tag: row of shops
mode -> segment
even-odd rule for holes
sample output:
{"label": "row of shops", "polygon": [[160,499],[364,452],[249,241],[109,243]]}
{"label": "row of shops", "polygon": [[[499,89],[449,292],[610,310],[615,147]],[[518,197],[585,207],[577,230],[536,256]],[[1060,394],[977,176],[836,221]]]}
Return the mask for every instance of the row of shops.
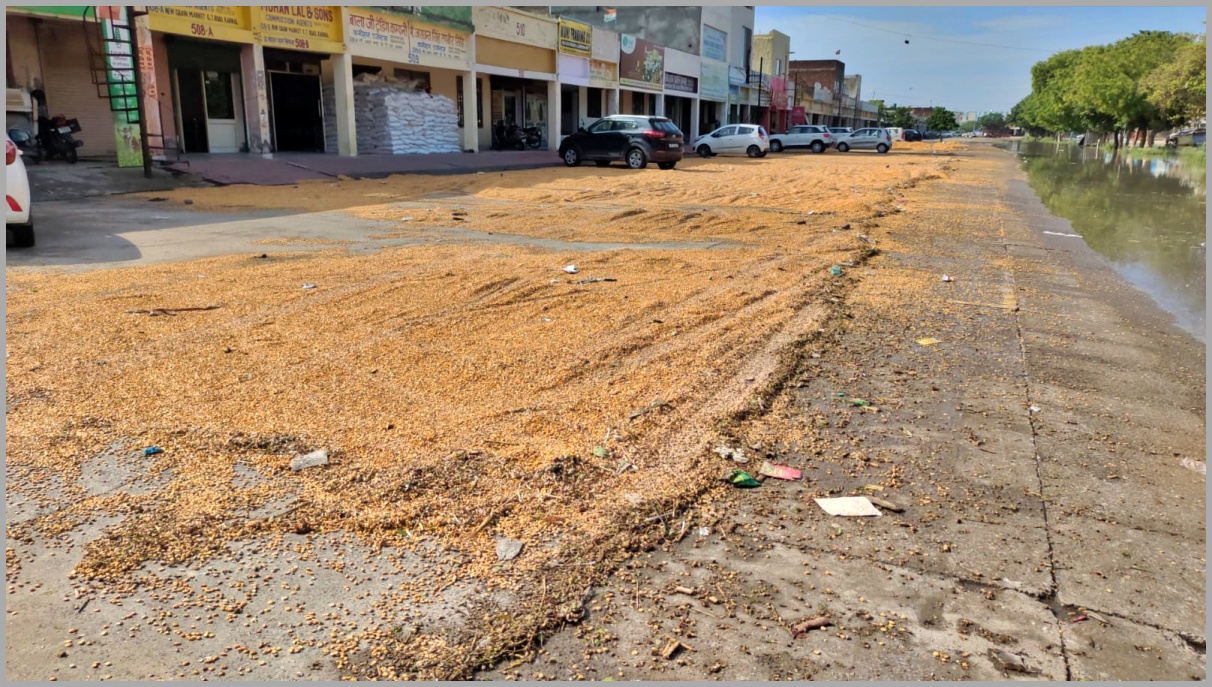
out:
{"label": "row of shops", "polygon": [[[48,112],[78,119],[84,130],[82,155],[117,155],[120,165],[141,165],[140,127],[147,131],[153,156],[167,159],[194,154],[301,152],[359,153],[473,151],[492,147],[494,123],[538,128],[545,148],[556,149],[561,138],[609,113],[666,115],[691,137],[725,123],[758,120],[760,88],[750,88],[745,70],[728,64],[725,33],[704,25],[701,54],[688,53],[582,23],[500,7],[146,6],[132,21],[121,7],[9,7],[7,11],[8,127],[37,121],[37,94],[43,94]],[[126,83],[135,69],[143,96],[143,121],[122,112],[107,73]]]}

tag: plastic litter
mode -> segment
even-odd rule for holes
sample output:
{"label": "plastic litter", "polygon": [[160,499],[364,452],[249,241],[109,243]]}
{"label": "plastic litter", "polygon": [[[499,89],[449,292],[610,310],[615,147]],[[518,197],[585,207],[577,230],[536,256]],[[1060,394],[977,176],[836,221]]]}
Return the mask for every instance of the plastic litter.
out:
{"label": "plastic litter", "polygon": [[944,274],[942,277],[942,281],[945,282],[953,282],[954,280],[953,278],[948,275]]}
{"label": "plastic litter", "polygon": [[833,265],[830,269],[832,276],[840,276],[843,274],[843,270],[841,266],[837,265]]}
{"label": "plastic litter", "polygon": [[305,290],[315,289],[317,285],[315,284],[310,283],[306,283],[301,287]]}
{"label": "plastic litter", "polygon": [[881,517],[881,512],[865,497],[857,497],[815,498],[814,500],[828,515],[850,517]]}
{"label": "plastic litter", "polygon": [[743,488],[752,488],[760,486],[760,483],[747,473],[740,470],[735,470],[729,474],[728,481],[735,486]]}
{"label": "plastic litter", "polygon": [[935,345],[942,342],[935,338],[928,337],[921,339],[917,340],[917,343],[922,346],[930,346]]}
{"label": "plastic litter", "polygon": [[803,471],[786,466],[772,464],[768,462],[763,462],[760,466],[758,472],[762,475],[784,480],[793,481],[801,479]]}
{"label": "plastic litter", "polygon": [[150,456],[158,454],[163,453],[163,449],[157,446],[151,446],[143,449],[143,456]]}
{"label": "plastic litter", "polygon": [[329,455],[327,451],[323,450],[318,450],[313,452],[297,456],[290,462],[290,470],[297,471],[312,467],[327,465],[329,461]]}
{"label": "plastic litter", "polygon": [[566,273],[571,274],[575,274],[579,272],[579,271],[575,264],[569,264],[561,269]]}

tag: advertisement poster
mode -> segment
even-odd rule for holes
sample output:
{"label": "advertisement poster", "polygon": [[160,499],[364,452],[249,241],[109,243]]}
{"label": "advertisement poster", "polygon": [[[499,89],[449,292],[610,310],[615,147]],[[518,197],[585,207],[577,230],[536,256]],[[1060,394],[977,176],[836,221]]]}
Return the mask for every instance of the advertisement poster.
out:
{"label": "advertisement poster", "polygon": [[724,32],[704,24],[702,31],[702,57],[723,62],[727,62],[727,34]]}
{"label": "advertisement poster", "polygon": [[248,43],[252,41],[252,29],[249,8],[242,6],[146,6],[149,28],[154,31],[234,42]]}
{"label": "advertisement poster", "polygon": [[590,69],[589,83],[591,87],[607,89],[614,89],[618,84],[618,67],[614,63],[591,59],[589,63]]}
{"label": "advertisement poster", "polygon": [[470,38],[468,34],[442,26],[419,21],[419,14],[387,12],[383,8],[349,7],[345,37],[349,50],[355,54],[387,60],[440,68],[467,69],[470,64]]}
{"label": "advertisement poster", "polygon": [[666,72],[665,77],[665,87],[667,91],[674,91],[693,94],[698,92],[698,78],[676,74],[671,72]]}
{"label": "advertisement poster", "polygon": [[664,48],[631,35],[622,35],[620,42],[619,84],[628,87],[662,91],[664,82]]}
{"label": "advertisement poster", "polygon": [[592,56],[592,29],[591,25],[562,18],[559,21],[559,51],[564,54],[588,58]]}
{"label": "advertisement poster", "polygon": [[706,62],[701,64],[699,94],[701,99],[725,103],[728,99],[729,86],[728,81],[728,67],[724,64],[714,64]]}
{"label": "advertisement poster", "polygon": [[257,6],[252,8],[254,39],[265,46],[324,53],[340,53],[344,51],[340,6]]}

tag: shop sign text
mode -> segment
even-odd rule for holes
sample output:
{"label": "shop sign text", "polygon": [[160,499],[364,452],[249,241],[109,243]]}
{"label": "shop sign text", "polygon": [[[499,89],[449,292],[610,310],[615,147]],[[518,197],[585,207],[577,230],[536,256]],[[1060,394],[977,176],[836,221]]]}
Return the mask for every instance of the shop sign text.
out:
{"label": "shop sign text", "polygon": [[562,18],[559,21],[559,51],[564,54],[582,57],[592,57],[592,29],[591,25]]}
{"label": "shop sign text", "polygon": [[252,38],[249,8],[240,6],[147,6],[148,25],[151,30],[194,37],[237,42],[251,42]]}
{"label": "shop sign text", "polygon": [[337,6],[259,6],[253,8],[254,20],[254,38],[267,46],[316,52],[339,53],[344,51],[341,21],[341,8]]}
{"label": "shop sign text", "polygon": [[345,35],[352,52],[394,61],[441,68],[466,68],[470,65],[469,52],[470,38],[468,34],[416,20],[412,16],[385,12],[365,7],[350,7],[348,11],[348,24]]}

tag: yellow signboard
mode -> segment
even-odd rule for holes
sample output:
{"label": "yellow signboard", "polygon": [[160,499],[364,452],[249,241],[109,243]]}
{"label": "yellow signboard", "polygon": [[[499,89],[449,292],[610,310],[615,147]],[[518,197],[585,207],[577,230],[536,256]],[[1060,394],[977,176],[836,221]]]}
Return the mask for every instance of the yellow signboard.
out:
{"label": "yellow signboard", "polygon": [[249,43],[253,41],[252,29],[248,7],[240,6],[147,6],[148,28],[154,31],[211,39],[235,42]]}
{"label": "yellow signboard", "polygon": [[253,6],[252,12],[254,38],[264,46],[323,53],[344,53],[341,11],[341,6]]}
{"label": "yellow signboard", "polygon": [[559,23],[559,51],[564,54],[585,57],[592,57],[592,25],[560,18]]}

